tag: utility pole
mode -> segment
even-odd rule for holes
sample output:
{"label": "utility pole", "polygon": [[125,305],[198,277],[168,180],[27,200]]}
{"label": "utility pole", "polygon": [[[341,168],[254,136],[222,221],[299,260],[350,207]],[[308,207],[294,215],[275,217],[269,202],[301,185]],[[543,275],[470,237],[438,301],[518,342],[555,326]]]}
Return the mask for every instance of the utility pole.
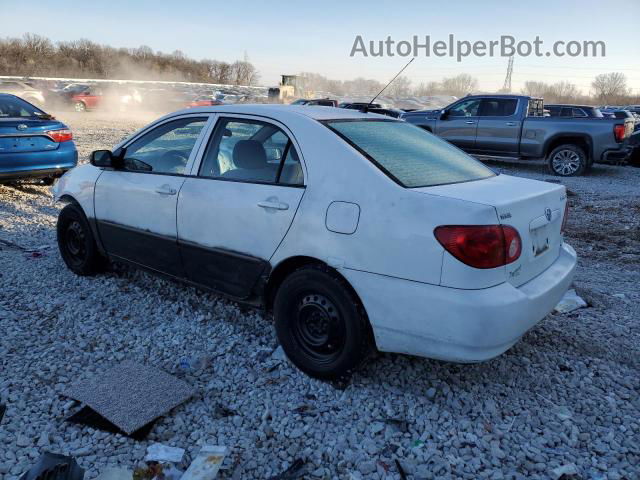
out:
{"label": "utility pole", "polygon": [[514,56],[513,55],[509,57],[509,58],[507,71],[502,90],[505,92],[511,92],[512,84],[512,77],[514,60]]}

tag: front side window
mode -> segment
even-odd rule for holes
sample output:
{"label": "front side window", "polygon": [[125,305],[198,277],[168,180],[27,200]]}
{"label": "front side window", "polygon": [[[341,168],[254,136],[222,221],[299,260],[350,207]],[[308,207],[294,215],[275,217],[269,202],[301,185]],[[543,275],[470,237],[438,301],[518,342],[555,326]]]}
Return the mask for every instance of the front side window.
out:
{"label": "front side window", "polygon": [[302,168],[298,154],[288,136],[279,127],[266,122],[233,118],[219,119],[204,156],[199,175],[204,177],[262,183],[275,183],[291,185],[303,185]]}
{"label": "front side window", "polygon": [[423,187],[477,180],[496,175],[481,163],[447,142],[415,126],[402,121],[388,120],[363,120],[333,120],[322,122],[361,153],[396,182],[407,188]]}
{"label": "front side window", "polygon": [[124,169],[131,171],[170,174],[185,174],[185,168],[192,150],[202,129],[207,121],[207,117],[188,117],[164,123],[138,138],[126,148],[124,159]]}
{"label": "front side window", "polygon": [[477,116],[481,101],[478,99],[470,99],[459,103],[448,109],[449,116],[454,117],[464,117]]}

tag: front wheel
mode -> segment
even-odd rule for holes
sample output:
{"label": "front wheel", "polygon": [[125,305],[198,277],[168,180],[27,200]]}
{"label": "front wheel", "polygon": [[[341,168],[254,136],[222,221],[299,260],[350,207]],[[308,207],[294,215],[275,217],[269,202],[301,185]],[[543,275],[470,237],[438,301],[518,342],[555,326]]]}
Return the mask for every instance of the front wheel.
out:
{"label": "front wheel", "polygon": [[583,149],[575,145],[569,144],[565,144],[559,146],[552,150],[548,157],[548,165],[550,170],[554,175],[563,176],[578,176],[583,174],[587,170],[588,162],[587,156]]}
{"label": "front wheel", "polygon": [[274,314],[276,333],[286,355],[299,369],[313,377],[329,380],[341,378],[357,368],[366,358],[373,345],[371,331],[366,314],[359,301],[344,280],[326,267],[313,265],[300,268],[287,277],[278,290],[274,302]]}
{"label": "front wheel", "polygon": [[86,110],[86,106],[84,102],[75,102],[74,104],[74,108],[76,112],[85,112]]}
{"label": "front wheel", "polygon": [[99,253],[96,244],[92,231],[84,214],[78,205],[72,203],[65,206],[61,211],[58,218],[57,227],[57,239],[60,253],[64,262],[70,270],[79,275],[84,276],[88,276],[96,274],[104,269],[106,261]]}

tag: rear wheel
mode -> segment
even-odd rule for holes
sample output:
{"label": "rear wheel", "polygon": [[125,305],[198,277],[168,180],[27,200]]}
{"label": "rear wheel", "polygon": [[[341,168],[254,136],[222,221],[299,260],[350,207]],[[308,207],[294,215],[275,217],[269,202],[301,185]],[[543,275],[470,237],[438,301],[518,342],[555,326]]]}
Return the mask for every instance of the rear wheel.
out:
{"label": "rear wheel", "polygon": [[74,104],[74,108],[76,112],[85,112],[86,110],[86,106],[84,102],[75,102]]}
{"label": "rear wheel", "polygon": [[92,231],[84,214],[78,205],[72,203],[65,206],[59,214],[57,225],[57,237],[59,249],[64,262],[70,270],[79,275],[85,276],[92,275],[104,270],[106,263],[106,259],[99,254]]}
{"label": "rear wheel", "polygon": [[289,359],[301,370],[311,376],[322,379],[334,379],[342,377],[354,370],[365,360],[373,345],[369,323],[363,308],[344,280],[325,266],[306,266],[295,271],[285,279],[277,292],[274,303],[274,313],[276,332],[280,343]]}
{"label": "rear wheel", "polygon": [[551,172],[556,175],[561,176],[577,176],[581,175],[586,171],[588,164],[588,159],[583,149],[575,145],[569,144],[565,144],[557,147],[548,155],[548,165]]}

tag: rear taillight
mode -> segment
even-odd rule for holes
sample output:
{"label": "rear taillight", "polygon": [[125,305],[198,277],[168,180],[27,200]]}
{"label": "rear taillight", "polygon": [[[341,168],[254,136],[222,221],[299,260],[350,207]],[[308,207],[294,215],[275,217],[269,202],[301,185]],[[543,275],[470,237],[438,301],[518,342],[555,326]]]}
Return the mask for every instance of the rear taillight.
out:
{"label": "rear taillight", "polygon": [[562,234],[565,230],[566,224],[567,224],[569,209],[569,207],[568,200],[565,205],[564,213],[562,222],[561,227],[561,232]]}
{"label": "rear taillight", "polygon": [[614,125],[614,135],[615,139],[617,142],[621,142],[624,140],[625,136],[625,126],[623,123],[622,125],[618,124],[619,125]]}
{"label": "rear taillight", "polygon": [[496,225],[481,225],[477,226],[438,226],[434,231],[435,236],[440,243],[449,253],[462,262],[475,268],[486,269],[499,267],[513,262],[521,256],[522,246],[521,239],[516,229],[510,226]]}
{"label": "rear taillight", "polygon": [[53,130],[45,132],[54,142],[60,143],[72,140],[73,138],[72,132],[68,129],[61,129],[59,130]]}

